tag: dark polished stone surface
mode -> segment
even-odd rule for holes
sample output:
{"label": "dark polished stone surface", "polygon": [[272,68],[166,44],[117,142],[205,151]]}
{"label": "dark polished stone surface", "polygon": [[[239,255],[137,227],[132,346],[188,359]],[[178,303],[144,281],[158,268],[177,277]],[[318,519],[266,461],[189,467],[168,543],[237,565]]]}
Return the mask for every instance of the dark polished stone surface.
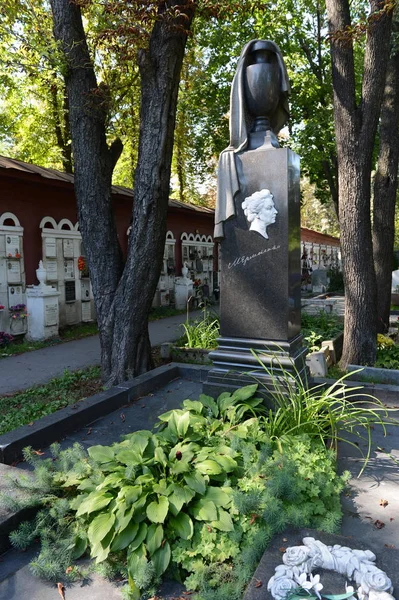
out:
{"label": "dark polished stone surface", "polygon": [[[235,199],[236,216],[225,223],[225,237],[221,245],[221,333],[223,337],[233,337],[281,341],[287,341],[295,337],[300,331],[300,220],[299,157],[289,149],[259,148],[255,150],[246,151],[236,156],[236,164],[240,182],[240,190]],[[245,198],[262,189],[269,189],[273,195],[275,206],[278,212],[275,222],[267,227],[268,240],[257,232],[251,230],[241,205]]]}
{"label": "dark polished stone surface", "polygon": [[[260,381],[260,393],[269,400],[277,379],[278,388],[283,375],[306,382],[308,376],[305,364],[306,349],[302,345],[300,314],[301,305],[299,157],[289,149],[272,147],[264,144],[253,150],[246,150],[236,155],[235,162],[240,188],[235,198],[235,216],[224,223],[225,238],[221,241],[221,285],[220,308],[221,334],[218,348],[210,354],[213,366],[204,385],[204,392],[215,397],[223,390],[231,391],[254,381],[254,377]],[[258,231],[252,230],[241,204],[245,199],[262,190],[269,190],[273,196],[274,207],[277,211],[274,222],[270,222],[266,229],[267,239]]]}

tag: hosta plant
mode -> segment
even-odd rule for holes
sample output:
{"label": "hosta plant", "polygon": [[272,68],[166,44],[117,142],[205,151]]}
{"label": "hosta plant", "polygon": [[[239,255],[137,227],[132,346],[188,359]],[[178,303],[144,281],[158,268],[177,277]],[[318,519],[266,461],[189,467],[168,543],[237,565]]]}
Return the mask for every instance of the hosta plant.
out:
{"label": "hosta plant", "polygon": [[[236,564],[240,574],[234,589],[240,590],[273,533],[289,526],[317,526],[333,531],[340,519],[339,493],[344,485],[343,479],[336,475],[334,457],[322,444],[304,436],[289,439],[283,446],[270,441],[265,429],[263,401],[255,396],[257,387],[255,383],[231,394],[223,392],[216,401],[202,394],[198,401],[185,400],[181,409],[170,411],[160,416],[157,431],[136,431],[112,446],[93,446],[85,454],[78,446],[60,453],[58,447],[53,448],[55,459],[41,460],[29,450],[25,456],[36,464],[36,484],[42,487],[37,501],[50,510],[41,511],[35,523],[25,525],[12,536],[14,544],[21,547],[35,537],[42,537],[42,552],[32,566],[36,573],[56,578],[75,559],[87,552],[99,563],[118,564],[128,581],[131,596],[136,597],[155,584],[168,568],[181,578],[190,575],[186,585],[198,590],[225,579],[228,571],[231,585],[232,565]],[[58,553],[60,567],[58,573],[49,551],[53,543]],[[253,557],[243,567],[240,562],[245,553]],[[60,533],[49,540],[48,530]]]}

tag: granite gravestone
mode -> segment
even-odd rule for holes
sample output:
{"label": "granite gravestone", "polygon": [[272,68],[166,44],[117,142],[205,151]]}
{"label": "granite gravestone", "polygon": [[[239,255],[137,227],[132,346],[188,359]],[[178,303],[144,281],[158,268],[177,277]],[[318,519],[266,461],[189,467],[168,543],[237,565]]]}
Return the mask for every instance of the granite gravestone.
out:
{"label": "granite gravestone", "polygon": [[218,195],[215,216],[215,238],[221,242],[221,288],[220,307],[221,335],[218,349],[210,354],[213,366],[204,385],[204,392],[214,396],[225,390],[232,390],[254,381],[248,372],[252,372],[269,388],[272,380],[259,362],[276,371],[283,367],[295,377],[306,378],[305,353],[300,332],[300,310],[301,298],[299,157],[289,149],[279,147],[276,135],[288,120],[288,103],[289,83],[283,59],[277,45],[270,41],[253,40],[244,47],[232,85],[230,112],[230,146],[220,155],[218,175]]}

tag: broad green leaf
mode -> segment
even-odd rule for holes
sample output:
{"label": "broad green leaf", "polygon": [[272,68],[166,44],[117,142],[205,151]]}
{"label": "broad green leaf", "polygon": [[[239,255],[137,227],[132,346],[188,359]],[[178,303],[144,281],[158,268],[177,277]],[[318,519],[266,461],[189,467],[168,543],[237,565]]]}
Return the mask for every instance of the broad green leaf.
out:
{"label": "broad green leaf", "polygon": [[151,431],[145,430],[140,430],[129,435],[128,438],[130,445],[135,450],[141,454],[143,454],[147,446],[149,441],[153,435]]}
{"label": "broad green leaf", "polygon": [[191,471],[192,469],[192,463],[187,460],[181,460],[179,461],[175,461],[172,467],[171,468],[171,473],[176,474],[186,473]]}
{"label": "broad green leaf", "polygon": [[141,593],[134,580],[131,576],[129,572],[128,574],[129,594],[131,598],[131,600],[140,600],[141,596]]}
{"label": "broad green leaf", "polygon": [[116,458],[119,462],[128,466],[132,464],[141,464],[142,458],[141,454],[137,451],[131,448],[124,448],[117,453]]}
{"label": "broad green leaf", "polygon": [[137,501],[140,497],[142,493],[142,488],[139,484],[135,486],[125,486],[121,488],[120,492],[123,496],[128,507]]}
{"label": "broad green leaf", "polygon": [[214,457],[215,461],[222,467],[224,472],[229,473],[234,471],[237,467],[237,463],[234,459],[229,456],[223,456],[216,454]]}
{"label": "broad green leaf", "polygon": [[186,513],[181,512],[176,516],[170,518],[170,523],[174,530],[182,539],[187,540],[191,539],[193,535],[193,524],[191,519]]}
{"label": "broad green leaf", "polygon": [[123,504],[119,503],[119,509],[115,513],[116,518],[115,527],[118,533],[123,531],[129,524],[132,520],[134,512],[134,508],[132,507],[126,511],[126,505],[124,501]]}
{"label": "broad green leaf", "polygon": [[[206,500],[210,500],[218,507],[227,507],[231,502],[231,496],[220,488],[211,486],[207,490],[204,499]],[[230,487],[225,489],[231,489]]]}
{"label": "broad green leaf", "polygon": [[155,460],[161,464],[162,466],[166,466],[167,464],[167,459],[166,455],[164,451],[161,447],[158,446],[155,450],[154,456]]}
{"label": "broad green leaf", "polygon": [[168,499],[164,496],[159,496],[157,501],[152,502],[147,506],[146,513],[149,520],[155,523],[163,523],[167,515],[169,508],[169,503]]}
{"label": "broad green leaf", "polygon": [[107,506],[111,501],[113,497],[110,493],[106,492],[99,491],[95,491],[90,494],[80,505],[77,511],[76,515],[78,516],[82,515],[86,513],[89,514],[93,512],[97,511]]}
{"label": "broad green leaf", "polygon": [[170,505],[170,509],[173,515],[177,515],[180,511],[183,505],[191,501],[195,494],[190,488],[185,486],[181,486],[178,484],[173,484],[168,488],[172,490],[172,494],[168,498]]}
{"label": "broad green leaf", "polygon": [[221,508],[218,508],[218,520],[213,521],[211,524],[215,528],[225,532],[229,532],[234,530],[234,526],[231,517],[229,513]]}
{"label": "broad green leaf", "polygon": [[162,525],[151,524],[148,528],[146,539],[146,546],[148,551],[150,555],[153,555],[156,550],[161,546],[163,539],[164,533]]}
{"label": "broad green leaf", "polygon": [[72,553],[72,557],[75,561],[76,560],[82,556],[86,550],[87,548],[88,543],[87,536],[84,534],[79,534],[75,537],[74,544]]}
{"label": "broad green leaf", "polygon": [[180,409],[173,409],[159,416],[158,419],[163,422],[169,422],[172,417],[176,414],[179,415],[179,414],[183,414],[184,411]]}
{"label": "broad green leaf", "polygon": [[136,576],[138,572],[142,571],[146,566],[148,562],[146,555],[146,550],[144,544],[140,546],[133,551],[130,551],[130,546],[129,548],[127,564],[128,568],[129,582],[130,578],[134,581]]}
{"label": "broad green leaf", "polygon": [[193,473],[184,477],[185,481],[190,488],[199,494],[202,495],[206,492],[206,482],[203,476],[198,472],[194,471]]}
{"label": "broad green leaf", "polygon": [[254,395],[257,390],[258,386],[258,384],[252,384],[235,390],[232,396],[232,400],[235,401],[244,401],[250,398]]}
{"label": "broad green leaf", "polygon": [[215,505],[211,500],[200,499],[193,507],[193,513],[194,517],[198,520],[207,521],[216,521],[218,518],[217,510]]}
{"label": "broad green leaf", "polygon": [[167,481],[164,479],[160,479],[159,482],[153,485],[153,491],[158,494],[161,495],[168,495],[168,488]]}
{"label": "broad green leaf", "polygon": [[112,543],[111,548],[111,552],[116,552],[121,550],[125,548],[134,540],[137,535],[139,529],[139,525],[131,522],[127,526],[126,528],[116,535]]}
{"label": "broad green leaf", "polygon": [[102,482],[102,483],[98,485],[96,489],[99,491],[104,488],[108,486],[111,488],[113,488],[119,484],[123,479],[123,475],[119,473],[112,473],[106,477],[105,478]]}
{"label": "broad green leaf", "polygon": [[186,434],[189,427],[190,421],[190,415],[189,411],[184,411],[183,415],[176,417],[178,416],[175,417],[177,430],[179,437],[184,437]]}
{"label": "broad green leaf", "polygon": [[210,459],[197,463],[195,463],[195,468],[203,474],[212,475],[216,475],[222,473],[223,470],[221,466],[214,460]]}
{"label": "broad green leaf", "polygon": [[193,412],[201,414],[203,409],[203,405],[200,401],[185,400],[183,403],[184,408]]}
{"label": "broad green leaf", "polygon": [[147,524],[142,522],[139,526],[138,532],[137,532],[136,536],[129,545],[129,550],[132,551],[136,550],[142,543],[145,539],[147,534]]}
{"label": "broad green leaf", "polygon": [[88,449],[88,453],[91,458],[97,462],[102,463],[106,463],[114,460],[115,456],[114,450],[111,447],[98,445],[97,446],[93,446]]}
{"label": "broad green leaf", "polygon": [[105,537],[114,525],[115,519],[115,515],[112,513],[101,513],[93,519],[89,526],[88,531],[88,536],[91,546],[94,546],[100,543]]}
{"label": "broad green leaf", "polygon": [[217,404],[213,398],[202,393],[199,397],[199,401],[205,406],[211,410],[214,416],[214,417],[218,417],[219,413],[218,405]]}
{"label": "broad green leaf", "polygon": [[171,556],[171,551],[170,546],[168,542],[166,542],[163,547],[159,548],[153,555],[151,559],[154,566],[157,577],[160,577],[166,570],[169,565]]}

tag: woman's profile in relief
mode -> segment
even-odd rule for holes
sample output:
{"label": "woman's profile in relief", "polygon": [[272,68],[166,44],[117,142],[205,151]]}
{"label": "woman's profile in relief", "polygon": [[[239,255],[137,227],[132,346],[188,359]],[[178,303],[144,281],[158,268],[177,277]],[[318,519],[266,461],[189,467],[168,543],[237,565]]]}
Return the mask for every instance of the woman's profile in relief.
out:
{"label": "woman's profile in relief", "polygon": [[275,207],[272,194],[267,188],[254,193],[243,201],[241,205],[248,222],[250,223],[250,230],[257,232],[268,240],[267,227],[275,222],[278,212]]}

